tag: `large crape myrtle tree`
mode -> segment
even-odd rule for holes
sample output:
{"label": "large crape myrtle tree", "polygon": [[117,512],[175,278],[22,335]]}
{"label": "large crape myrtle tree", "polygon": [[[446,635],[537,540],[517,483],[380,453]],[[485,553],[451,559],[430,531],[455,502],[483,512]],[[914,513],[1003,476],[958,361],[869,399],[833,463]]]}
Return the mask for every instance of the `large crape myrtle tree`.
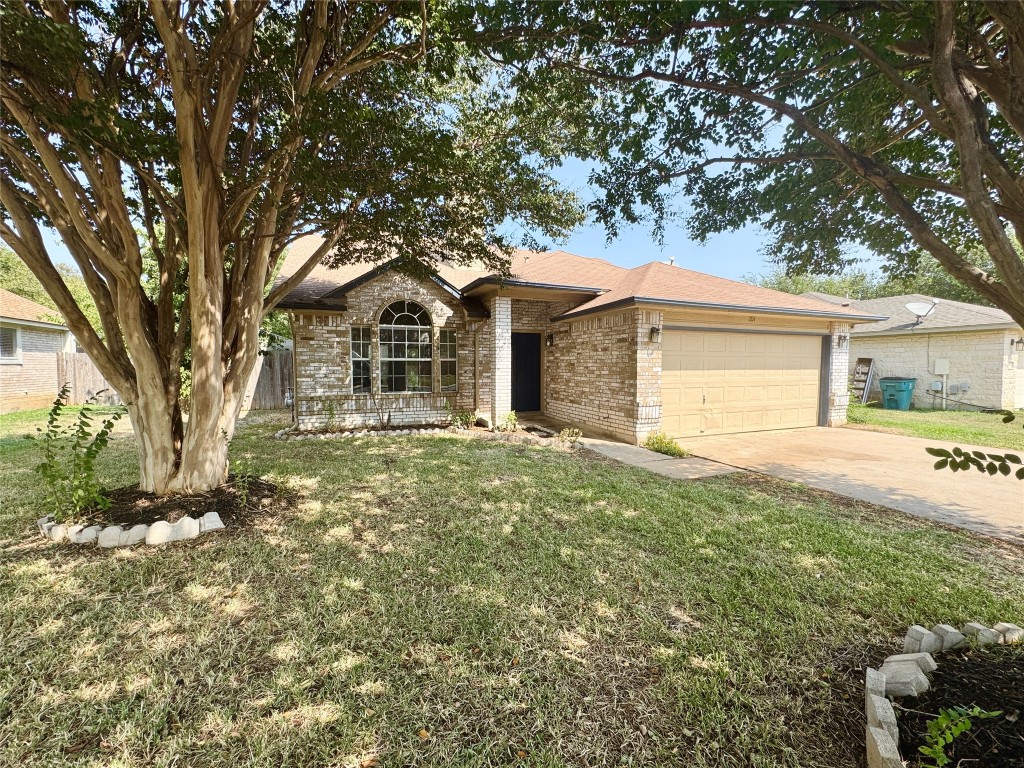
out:
{"label": "large crape myrtle tree", "polygon": [[[548,176],[547,169],[580,140],[550,108],[528,113],[511,109],[515,98],[529,98],[529,85],[514,92],[476,48],[471,8],[412,2],[177,0],[83,2],[3,2],[0,20],[2,128],[0,135],[0,235],[37,277],[88,354],[126,403],[138,443],[141,488],[159,494],[210,489],[227,477],[227,450],[257,353],[260,320],[321,260],[338,262],[396,256],[411,270],[424,270],[439,259],[481,262],[501,270],[510,242],[501,234],[517,221],[523,230],[557,237],[580,221],[579,205]],[[78,268],[101,317],[102,333],[94,331],[47,246],[43,228],[56,230]],[[302,268],[274,288],[274,275],[290,243],[307,232],[323,235],[323,244]],[[191,405],[184,421],[180,401],[182,364],[190,359]]]}

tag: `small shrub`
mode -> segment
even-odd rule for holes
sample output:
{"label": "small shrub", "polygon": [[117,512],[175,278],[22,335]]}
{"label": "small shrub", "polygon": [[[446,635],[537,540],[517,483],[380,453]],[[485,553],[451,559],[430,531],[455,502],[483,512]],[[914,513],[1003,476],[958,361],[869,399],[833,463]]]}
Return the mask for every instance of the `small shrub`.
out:
{"label": "small shrub", "polygon": [[518,419],[515,412],[511,411],[499,420],[495,426],[495,430],[499,432],[515,432],[518,427]]}
{"label": "small shrub", "polygon": [[458,411],[453,409],[450,401],[445,400],[445,409],[448,415],[450,425],[460,429],[468,429],[475,424],[477,418],[474,412],[466,411]]}
{"label": "small shrub", "polygon": [[558,438],[561,442],[566,443],[571,447],[574,448],[578,445],[582,437],[582,433],[581,430],[573,428],[565,428],[558,434]]}
{"label": "small shrub", "polygon": [[682,458],[689,455],[687,451],[681,447],[663,432],[649,434],[642,445],[650,450],[670,456]]}
{"label": "small shrub", "polygon": [[945,750],[955,739],[970,729],[973,724],[971,718],[985,719],[1001,715],[1001,711],[986,711],[976,706],[969,710],[963,707],[956,707],[949,709],[942,709],[937,717],[928,722],[927,727],[928,732],[925,738],[926,744],[919,747],[920,752],[933,760],[935,768],[941,768],[952,762]]}
{"label": "small shrub", "polygon": [[94,464],[98,454],[109,443],[109,434],[123,414],[122,410],[111,414],[95,428],[92,423],[94,407],[105,390],[98,392],[87,400],[78,413],[74,424],[62,424],[60,416],[68,404],[69,388],[66,384],[60,391],[50,410],[45,431],[40,427],[44,448],[44,460],[34,469],[44,480],[47,501],[55,521],[61,523],[75,518],[91,508],[106,509],[110,504],[96,480]]}

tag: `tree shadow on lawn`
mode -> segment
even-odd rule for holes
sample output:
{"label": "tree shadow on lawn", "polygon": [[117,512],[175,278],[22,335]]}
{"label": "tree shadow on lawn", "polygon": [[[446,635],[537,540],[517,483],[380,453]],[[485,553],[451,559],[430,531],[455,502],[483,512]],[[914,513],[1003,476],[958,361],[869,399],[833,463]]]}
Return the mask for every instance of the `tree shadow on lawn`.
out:
{"label": "tree shadow on lawn", "polygon": [[897,520],[786,485],[722,479],[682,483],[574,455],[443,438],[273,444],[255,430],[235,447],[235,458],[292,490],[294,504],[274,509],[248,531],[155,550],[80,553],[29,545],[0,583],[10,595],[1,624],[17,638],[0,669],[18,680],[7,705],[15,731],[43,722],[17,757],[74,748],[67,760],[123,759],[129,765],[174,758],[187,764],[325,764],[525,764],[856,765],[863,755],[862,666],[880,663],[912,620],[1003,619],[1024,594],[1011,588],[1005,561],[990,568],[989,543],[922,523],[908,530]]}

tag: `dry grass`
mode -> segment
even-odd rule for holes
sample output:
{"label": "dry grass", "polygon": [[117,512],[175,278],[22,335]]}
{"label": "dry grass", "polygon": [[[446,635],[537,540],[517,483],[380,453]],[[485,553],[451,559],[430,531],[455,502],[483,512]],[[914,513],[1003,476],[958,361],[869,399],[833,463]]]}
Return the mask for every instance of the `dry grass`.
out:
{"label": "dry grass", "polygon": [[[0,507],[0,765],[227,766],[560,765],[855,766],[861,747],[859,668],[891,652],[908,623],[1011,620],[1024,624],[1021,551],[863,505],[784,484],[734,476],[684,483],[562,452],[445,437],[284,443],[268,439],[276,425],[266,420],[241,432],[232,448],[233,463],[289,488],[296,504],[274,508],[251,529],[164,548],[109,552],[48,546],[32,535],[38,491],[33,446],[15,437],[0,440],[4,477]],[[102,477],[111,487],[128,483],[135,471],[131,437],[117,437],[101,462]]]}

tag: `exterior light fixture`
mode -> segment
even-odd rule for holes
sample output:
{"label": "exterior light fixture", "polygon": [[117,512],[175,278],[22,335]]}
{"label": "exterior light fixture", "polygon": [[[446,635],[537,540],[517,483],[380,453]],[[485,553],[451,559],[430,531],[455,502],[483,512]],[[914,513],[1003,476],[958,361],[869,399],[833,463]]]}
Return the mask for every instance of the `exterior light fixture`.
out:
{"label": "exterior light fixture", "polygon": [[1015,349],[1019,352],[1024,352],[1024,335],[1020,338],[1014,341],[1011,337],[1010,343],[1011,351]]}
{"label": "exterior light fixture", "polygon": [[554,339],[553,333],[549,333],[546,335],[545,342],[547,347],[552,347]]}
{"label": "exterior light fixture", "polygon": [[849,334],[839,334],[836,338],[836,347],[840,349],[848,348],[849,343]]}
{"label": "exterior light fixture", "polygon": [[652,343],[657,343],[660,341],[661,333],[661,328],[657,326],[651,326],[649,334],[649,338]]}

